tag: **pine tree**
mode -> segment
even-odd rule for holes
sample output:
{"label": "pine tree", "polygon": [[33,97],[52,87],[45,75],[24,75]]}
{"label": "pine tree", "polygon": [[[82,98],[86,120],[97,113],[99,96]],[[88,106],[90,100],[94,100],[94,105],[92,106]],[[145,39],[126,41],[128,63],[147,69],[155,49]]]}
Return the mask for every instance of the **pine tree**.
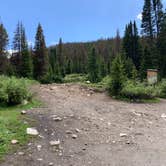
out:
{"label": "pine tree", "polygon": [[57,55],[57,63],[59,67],[58,67],[62,76],[64,77],[65,76],[64,65],[63,49],[63,45],[62,38],[60,38],[58,46]]}
{"label": "pine tree", "polygon": [[149,46],[146,45],[144,49],[143,55],[141,61],[140,73],[140,77],[142,81],[147,77],[147,69],[151,69],[153,65],[152,64],[152,53],[149,47]]}
{"label": "pine tree", "polygon": [[49,78],[49,62],[48,53],[46,48],[45,39],[43,32],[43,30],[41,24],[39,24],[37,30],[35,40],[34,54],[35,52],[34,59],[34,78],[40,81],[44,81],[43,82]]}
{"label": "pine tree", "polygon": [[111,95],[118,96],[120,93],[124,85],[124,83],[126,79],[125,69],[123,60],[120,55],[117,55],[113,62],[112,63],[111,73],[111,77],[109,85],[109,91]]}
{"label": "pine tree", "polygon": [[97,60],[96,49],[94,48],[92,48],[92,50],[88,58],[88,73],[89,81],[91,81],[93,83],[98,82],[99,78],[98,77],[98,71]]}
{"label": "pine tree", "polygon": [[106,76],[107,72],[105,64],[104,59],[100,57],[99,60],[98,64],[99,68],[98,66],[99,70],[98,74],[99,72],[99,78],[100,80],[104,78]]}
{"label": "pine tree", "polygon": [[9,41],[7,32],[3,24],[1,22],[0,27],[0,55],[6,54],[5,53],[8,43],[8,41]]}
{"label": "pine tree", "polygon": [[16,29],[16,31],[14,33],[13,46],[14,54],[12,56],[12,60],[11,58],[13,67],[15,69],[15,73],[17,76],[21,76],[22,64],[22,53],[25,48],[26,43],[24,42],[26,42],[24,38],[24,28],[21,22],[18,22]]}
{"label": "pine tree", "polygon": [[56,68],[57,57],[56,56],[56,48],[50,48],[49,55],[49,62],[51,66],[53,74],[55,74]]}
{"label": "pine tree", "polygon": [[125,34],[123,40],[123,49],[126,55],[126,57],[132,59],[133,62],[137,69],[137,71],[140,67],[140,60],[142,55],[141,54],[141,46],[139,37],[138,32],[137,25],[136,27],[136,23],[134,20],[134,23],[130,22],[126,27]]}
{"label": "pine tree", "polygon": [[18,22],[14,37],[13,44],[13,49],[15,53],[14,52],[12,59],[11,57],[12,64],[16,71],[16,75],[22,77],[32,78],[32,73],[33,69],[32,62],[32,58],[28,49],[27,39],[26,38],[25,29],[22,23]]}
{"label": "pine tree", "polygon": [[153,40],[154,34],[154,30],[155,32],[154,28],[153,13],[153,5],[151,1],[152,0],[144,0],[144,4],[142,16],[142,32],[143,36],[147,37],[151,40]]}
{"label": "pine tree", "polygon": [[29,50],[28,47],[26,36],[24,27],[23,26],[22,24],[21,26],[21,30],[22,28],[21,33],[21,72],[20,72],[22,77],[32,78],[33,76],[33,68],[32,59],[32,55],[31,55]]}
{"label": "pine tree", "polygon": [[120,52],[121,42],[120,33],[118,29],[116,33],[115,44],[115,52],[119,54]]}
{"label": "pine tree", "polygon": [[8,61],[6,53],[6,49],[8,44],[8,35],[6,30],[3,24],[1,22],[0,27],[0,74],[6,74],[7,71]]}
{"label": "pine tree", "polygon": [[163,10],[163,4],[162,6],[161,0],[152,0],[153,2],[153,20],[155,24],[155,31],[157,35],[158,36],[160,32],[161,28],[162,21],[163,19],[163,14],[164,16],[163,12],[162,8]]}
{"label": "pine tree", "polygon": [[166,78],[166,15],[165,13],[164,17],[161,27],[161,31],[160,31],[157,43],[157,47],[159,51],[159,59],[158,57],[159,67],[160,77],[163,78],[163,77]]}

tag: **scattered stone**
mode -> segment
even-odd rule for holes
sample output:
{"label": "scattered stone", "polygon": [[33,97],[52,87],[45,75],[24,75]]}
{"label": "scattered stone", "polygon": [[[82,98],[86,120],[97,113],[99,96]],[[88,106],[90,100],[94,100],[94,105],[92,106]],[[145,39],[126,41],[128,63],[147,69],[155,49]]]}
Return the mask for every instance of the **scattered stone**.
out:
{"label": "scattered stone", "polygon": [[44,136],[40,135],[38,136],[43,139],[44,139]]}
{"label": "scattered stone", "polygon": [[161,118],[166,119],[166,114],[164,112],[161,116]]}
{"label": "scattered stone", "polygon": [[110,122],[106,123],[109,125],[107,126],[111,126],[111,123]]}
{"label": "scattered stone", "polygon": [[28,122],[26,121],[22,122],[25,124],[28,124]]}
{"label": "scattered stone", "polygon": [[57,121],[62,121],[62,118],[58,117],[54,117],[56,118],[53,118],[53,120],[59,122]]}
{"label": "scattered stone", "polygon": [[74,118],[74,114],[70,114],[72,115],[69,115],[69,117]]}
{"label": "scattered stone", "polygon": [[43,159],[41,158],[36,159],[39,161],[43,161]]}
{"label": "scattered stone", "polygon": [[59,155],[60,156],[64,155],[60,152]]}
{"label": "scattered stone", "polygon": [[55,85],[54,87],[50,87],[50,90],[56,90],[57,88]]}
{"label": "scattered stone", "polygon": [[92,83],[90,81],[86,81],[87,85],[88,84]]}
{"label": "scattered stone", "polygon": [[87,93],[87,97],[90,97],[92,95],[88,94]]}
{"label": "scattered stone", "polygon": [[55,132],[51,133],[51,136],[54,136],[55,134]]}
{"label": "scattered stone", "polygon": [[22,105],[27,105],[28,103],[28,101],[27,100],[23,100]]}
{"label": "scattered stone", "polygon": [[26,153],[23,152],[18,152],[18,155],[22,156]]}
{"label": "scattered stone", "polygon": [[58,116],[56,115],[52,115],[51,118],[56,118]]}
{"label": "scattered stone", "polygon": [[133,114],[140,117],[141,115],[142,114],[135,111],[133,111]]}
{"label": "scattered stone", "polygon": [[18,140],[12,140],[11,142],[13,145],[18,143]]}
{"label": "scattered stone", "polygon": [[47,165],[49,166],[53,166],[55,164],[51,162]]}
{"label": "scattered stone", "polygon": [[33,143],[28,143],[28,146],[31,146],[32,144]]}
{"label": "scattered stone", "polygon": [[24,115],[28,113],[24,110],[22,111],[21,112],[22,115]]}
{"label": "scattered stone", "polygon": [[38,152],[39,151],[41,151],[42,146],[41,145],[37,145]]}
{"label": "scattered stone", "polygon": [[66,134],[72,134],[72,131],[68,130],[67,129]]}
{"label": "scattered stone", "polygon": [[125,133],[120,133],[120,137],[126,137],[128,135]]}
{"label": "scattered stone", "polygon": [[129,145],[130,144],[132,143],[128,140],[128,141],[125,143]]}
{"label": "scattered stone", "polygon": [[56,140],[54,141],[50,141],[50,145],[53,146],[57,146],[58,148],[60,144],[60,140]]}
{"label": "scattered stone", "polygon": [[76,139],[78,136],[75,134],[73,134],[72,137],[74,139]]}
{"label": "scattered stone", "polygon": [[27,134],[30,135],[36,136],[40,134],[39,133],[35,128],[27,128]]}
{"label": "scattered stone", "polygon": [[81,131],[81,130],[77,128],[74,130],[78,133],[82,132]]}

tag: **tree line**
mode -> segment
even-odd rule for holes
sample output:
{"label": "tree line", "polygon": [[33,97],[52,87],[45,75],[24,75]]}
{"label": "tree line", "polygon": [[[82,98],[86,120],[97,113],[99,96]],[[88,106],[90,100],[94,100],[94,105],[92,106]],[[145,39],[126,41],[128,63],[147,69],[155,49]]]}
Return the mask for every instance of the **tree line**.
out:
{"label": "tree line", "polygon": [[66,74],[77,73],[83,73],[88,74],[90,82],[98,82],[104,77],[112,72],[112,62],[119,54],[123,60],[125,68],[125,72],[128,78],[136,77],[141,80],[145,80],[147,69],[158,69],[160,78],[165,78],[166,76],[166,14],[163,9],[163,5],[161,0],[144,0],[142,16],[141,35],[139,35],[137,26],[135,21],[130,21],[126,26],[123,39],[121,38],[118,30],[115,38],[102,39],[93,42],[71,43],[64,43],[60,37],[59,43],[56,46],[46,47],[45,38],[41,24],[38,25],[35,38],[35,43],[34,47],[28,45],[25,29],[21,22],[18,23],[14,34],[13,45],[13,54],[8,56],[7,49],[9,40],[7,32],[3,24],[0,24],[0,74],[13,75],[20,77],[34,78],[44,83],[58,82],[62,82],[63,78]]}

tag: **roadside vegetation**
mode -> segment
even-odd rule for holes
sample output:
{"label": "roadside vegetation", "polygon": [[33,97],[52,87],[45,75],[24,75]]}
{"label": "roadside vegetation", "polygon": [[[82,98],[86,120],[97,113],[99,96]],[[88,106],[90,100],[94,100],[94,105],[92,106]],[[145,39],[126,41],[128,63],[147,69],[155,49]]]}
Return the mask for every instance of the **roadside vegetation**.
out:
{"label": "roadside vegetation", "polygon": [[[26,133],[26,128],[29,126],[27,122],[31,122],[31,120],[21,115],[20,111],[23,110],[31,109],[35,107],[39,107],[41,104],[40,102],[33,98],[33,93],[32,95],[29,91],[29,86],[35,82],[27,79],[18,79],[14,77],[12,77],[0,76],[0,160],[2,160],[4,155],[11,151],[15,150],[19,147],[23,145],[28,141],[29,137]],[[16,144],[12,144],[11,141],[13,140],[17,140],[19,142]]]}

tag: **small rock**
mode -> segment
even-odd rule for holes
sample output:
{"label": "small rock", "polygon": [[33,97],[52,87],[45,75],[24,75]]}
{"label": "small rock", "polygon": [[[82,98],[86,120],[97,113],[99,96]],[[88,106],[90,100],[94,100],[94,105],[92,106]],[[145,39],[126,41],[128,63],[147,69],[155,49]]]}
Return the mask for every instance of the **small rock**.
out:
{"label": "small rock", "polygon": [[36,159],[39,161],[43,161],[43,159],[41,158]]}
{"label": "small rock", "polygon": [[72,136],[73,139],[76,139],[78,136],[74,134]]}
{"label": "small rock", "polygon": [[135,115],[140,117],[141,115],[141,113],[137,112],[134,110],[133,109],[133,114],[135,114]]}
{"label": "small rock", "polygon": [[62,118],[58,117],[52,119],[55,121],[62,121]]}
{"label": "small rock", "polygon": [[51,162],[47,165],[49,166],[53,166],[55,164]]}
{"label": "small rock", "polygon": [[23,152],[18,152],[18,155],[22,156],[26,153]]}
{"label": "small rock", "polygon": [[87,93],[87,97],[90,97],[92,95],[88,94]]}
{"label": "small rock", "polygon": [[68,130],[67,129],[66,134],[72,134],[72,131]]}
{"label": "small rock", "polygon": [[86,81],[87,85],[88,84],[92,83],[90,81]]}
{"label": "small rock", "polygon": [[161,118],[165,118],[164,119],[166,118],[166,114],[164,112],[161,116]]}
{"label": "small rock", "polygon": [[126,137],[128,135],[125,133],[120,133],[120,137]]}
{"label": "small rock", "polygon": [[28,146],[31,146],[32,144],[33,143],[28,143]]}
{"label": "small rock", "polygon": [[60,153],[59,152],[59,156],[62,156],[64,154]]}
{"label": "small rock", "polygon": [[106,123],[109,125],[107,126],[111,126],[111,123],[110,122]]}
{"label": "small rock", "polygon": [[58,116],[56,115],[52,115],[51,118],[56,118]]}
{"label": "small rock", "polygon": [[11,143],[13,144],[17,144],[18,142],[18,140],[12,140]]}
{"label": "small rock", "polygon": [[22,122],[25,124],[28,124],[28,122],[26,121]]}
{"label": "small rock", "polygon": [[24,109],[22,112],[21,110],[21,114],[24,115],[27,113]]}
{"label": "small rock", "polygon": [[82,131],[77,128],[74,130],[78,133],[79,133],[81,132]]}
{"label": "small rock", "polygon": [[42,147],[41,145],[37,145],[38,152],[39,151],[40,151]]}
{"label": "small rock", "polygon": [[53,146],[57,146],[57,148],[60,144],[60,140],[57,141],[57,140],[53,141],[50,141],[50,145]]}
{"label": "small rock", "polygon": [[40,135],[38,136],[43,139],[44,139],[44,136]]}
{"label": "small rock", "polygon": [[27,100],[23,100],[22,104],[25,105],[29,104],[28,103],[28,101]]}
{"label": "small rock", "polygon": [[40,134],[39,133],[35,128],[27,128],[27,134],[30,135],[36,136]]}

